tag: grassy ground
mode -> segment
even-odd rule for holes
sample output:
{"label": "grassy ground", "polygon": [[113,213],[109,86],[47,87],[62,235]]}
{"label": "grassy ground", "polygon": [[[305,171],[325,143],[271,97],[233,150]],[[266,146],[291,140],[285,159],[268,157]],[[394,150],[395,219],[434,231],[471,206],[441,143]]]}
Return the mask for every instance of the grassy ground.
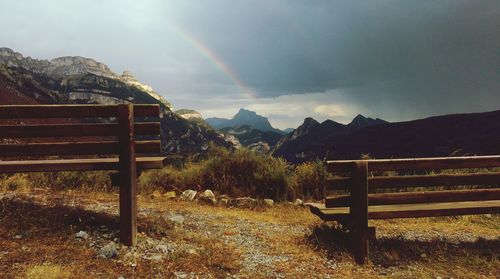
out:
{"label": "grassy ground", "polygon": [[[37,189],[27,192],[0,192],[0,277],[5,278],[131,278],[384,278],[498,278],[500,274],[500,217],[487,215],[375,221],[370,224],[377,227],[377,240],[371,242],[371,263],[357,267],[345,249],[345,234],[333,224],[324,224],[304,208],[285,205],[279,205],[272,208],[252,210],[209,206],[191,202],[182,202],[160,197],[141,196],[139,200],[139,243],[136,248],[118,247],[118,256],[111,259],[97,258],[96,253],[102,247],[117,238],[117,194],[66,191],[52,192],[45,189]],[[76,239],[74,234],[82,229],[90,235],[86,240]]]}

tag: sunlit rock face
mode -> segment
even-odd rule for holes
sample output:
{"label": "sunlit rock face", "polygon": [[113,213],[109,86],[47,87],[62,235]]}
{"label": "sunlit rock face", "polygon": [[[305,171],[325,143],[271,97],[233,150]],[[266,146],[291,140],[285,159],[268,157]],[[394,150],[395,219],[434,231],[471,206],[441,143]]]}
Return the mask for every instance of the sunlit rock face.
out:
{"label": "sunlit rock face", "polygon": [[90,104],[117,104],[122,103],[159,104],[161,109],[161,138],[163,151],[169,153],[190,154],[205,151],[210,142],[227,147],[233,146],[224,137],[210,128],[185,119],[172,111],[170,103],[157,93],[150,86],[140,83],[130,72],[125,71],[122,75],[118,75],[111,71],[108,66],[93,59],[75,56],[57,58],[50,60],[40,60],[26,57],[7,48],[0,48],[0,104],[63,104],[67,103]]}
{"label": "sunlit rock face", "polygon": [[144,84],[140,82],[132,75],[130,71],[124,71],[122,75],[118,78],[127,84],[138,88],[147,93],[159,101],[172,109],[173,109],[170,103],[166,99],[156,92],[155,92],[151,86],[147,85]]}
{"label": "sunlit rock face", "polygon": [[[171,104],[163,97],[153,90],[153,88],[140,82],[128,71],[124,71],[122,75],[118,75],[111,71],[108,66],[93,59],[77,56],[70,56],[55,58],[51,60],[44,60],[34,59],[30,57],[25,57],[21,54],[14,51],[8,48],[0,48],[0,63],[12,67],[22,68],[33,73],[44,75],[51,78],[62,80],[62,85],[66,85],[66,78],[91,74],[101,77],[121,81],[128,85],[136,88],[148,94],[171,109]],[[106,103],[121,102],[116,98],[109,97],[109,92],[92,90],[88,91],[85,95],[81,92],[71,92],[70,100],[81,99],[88,99],[98,103]],[[105,82],[103,78],[100,82]],[[94,94],[99,96],[92,96]]]}
{"label": "sunlit rock face", "polygon": [[203,120],[203,116],[198,112],[194,110],[188,109],[180,109],[175,111],[178,114],[182,117],[187,120],[192,120],[194,121]]}

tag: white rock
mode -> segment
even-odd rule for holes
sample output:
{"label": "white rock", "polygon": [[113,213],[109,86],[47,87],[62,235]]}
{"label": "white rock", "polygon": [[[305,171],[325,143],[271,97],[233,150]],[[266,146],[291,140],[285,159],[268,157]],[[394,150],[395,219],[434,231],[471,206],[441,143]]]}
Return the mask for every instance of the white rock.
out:
{"label": "white rock", "polygon": [[294,203],[294,205],[301,206],[305,205],[304,204],[304,202],[300,199],[296,199]]}
{"label": "white rock", "polygon": [[169,191],[171,192],[167,192],[163,194],[164,197],[168,199],[175,199],[176,197],[176,192],[174,191]]}
{"label": "white rock", "polygon": [[270,199],[264,199],[263,201],[264,205],[268,206],[269,207],[275,206],[274,205],[274,200]]}
{"label": "white rock", "polygon": [[188,190],[183,191],[181,195],[181,199],[191,201],[196,197],[197,191],[195,191],[190,189]]}
{"label": "white rock", "polygon": [[151,198],[153,199],[157,199],[161,197],[162,196],[160,192],[157,190],[156,190],[151,194]]}
{"label": "white rock", "polygon": [[105,246],[100,249],[99,250],[97,253],[97,257],[100,258],[113,258],[117,256],[118,254],[117,246],[114,242],[110,242]]}
{"label": "white rock", "polygon": [[200,195],[198,197],[200,201],[214,205],[216,202],[217,201],[215,196],[213,192],[210,190],[205,190],[204,192],[200,193]]}
{"label": "white rock", "polygon": [[89,235],[84,231],[80,231],[76,233],[75,236],[76,238],[85,239],[85,240],[88,239]]}
{"label": "white rock", "polygon": [[167,254],[172,250],[169,246],[160,244],[155,247],[157,251],[162,252],[162,253]]}

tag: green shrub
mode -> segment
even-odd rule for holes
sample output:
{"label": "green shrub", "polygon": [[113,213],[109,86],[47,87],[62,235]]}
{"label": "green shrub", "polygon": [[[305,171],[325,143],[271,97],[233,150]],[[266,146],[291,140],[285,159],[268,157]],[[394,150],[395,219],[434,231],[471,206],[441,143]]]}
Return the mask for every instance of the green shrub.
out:
{"label": "green shrub", "polygon": [[306,162],[296,166],[292,182],[292,187],[296,196],[299,197],[309,199],[320,199],[324,198],[325,194],[326,180],[328,176],[328,173],[324,163],[320,161],[316,161],[312,162]]}
{"label": "green shrub", "polygon": [[275,158],[268,155],[262,155],[244,148],[231,152],[226,149],[218,147],[212,147],[205,157],[196,162],[188,162],[181,168],[167,167],[159,171],[150,171],[143,174],[140,179],[140,187],[141,191],[148,191],[160,187],[165,190],[178,190],[193,189],[197,190],[210,189],[219,193],[237,196],[253,196],[263,198],[272,198],[276,200],[283,200],[286,196],[288,182],[287,171],[288,165],[283,159]]}

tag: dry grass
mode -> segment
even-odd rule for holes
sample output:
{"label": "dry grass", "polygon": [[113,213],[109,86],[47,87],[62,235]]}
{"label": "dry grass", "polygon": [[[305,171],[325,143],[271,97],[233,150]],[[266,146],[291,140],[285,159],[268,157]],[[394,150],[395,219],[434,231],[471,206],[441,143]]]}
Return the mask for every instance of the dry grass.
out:
{"label": "dry grass", "polygon": [[[47,275],[56,274],[56,278],[116,278],[120,276],[131,278],[171,277],[178,271],[210,274],[217,278],[224,277],[228,274],[237,274],[245,278],[257,278],[274,277],[261,267],[262,273],[249,271],[245,266],[248,247],[224,240],[242,237],[250,237],[268,257],[286,257],[286,261],[277,261],[272,264],[273,274],[281,274],[288,278],[323,277],[328,275],[334,278],[432,278],[438,276],[445,278],[496,278],[500,272],[500,217],[496,215],[490,216],[467,216],[374,221],[370,224],[377,227],[377,240],[371,242],[371,263],[364,266],[355,265],[345,247],[346,239],[342,229],[331,225],[325,225],[303,208],[279,205],[269,209],[250,210],[209,206],[160,198],[152,199],[148,196],[139,196],[139,206],[144,213],[139,218],[139,242],[142,246],[148,239],[163,240],[180,245],[193,245],[195,252],[178,249],[160,261],[152,261],[126,252],[127,248],[121,248],[119,258],[112,260],[95,258],[96,250],[83,242],[75,241],[74,234],[81,229],[94,235],[103,224],[112,230],[117,230],[117,195],[112,193],[81,192],[76,190],[60,192],[39,191],[28,193],[17,193],[15,198],[0,198],[0,278],[37,278],[37,274]],[[199,218],[201,223],[195,220],[179,227],[166,219],[148,212],[171,212]],[[103,205],[106,212],[96,212],[95,205]],[[243,222],[251,230],[245,231],[239,227]]]}
{"label": "dry grass", "polygon": [[44,263],[42,264],[27,268],[25,275],[26,278],[35,279],[63,279],[70,278],[71,274],[70,270],[66,269],[67,268],[61,266],[48,263]]}

